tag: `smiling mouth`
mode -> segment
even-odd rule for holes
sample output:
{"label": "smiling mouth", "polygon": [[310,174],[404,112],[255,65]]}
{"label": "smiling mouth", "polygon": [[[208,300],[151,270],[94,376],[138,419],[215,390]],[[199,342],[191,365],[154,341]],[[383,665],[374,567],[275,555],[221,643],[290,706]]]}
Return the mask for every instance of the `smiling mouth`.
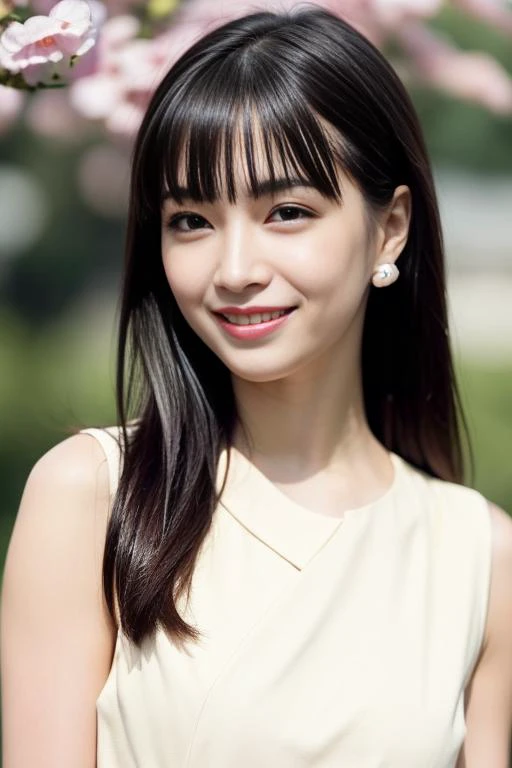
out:
{"label": "smiling mouth", "polygon": [[281,310],[265,313],[241,314],[231,314],[217,313],[223,318],[230,323],[236,325],[255,325],[275,320],[292,312],[294,308]]}

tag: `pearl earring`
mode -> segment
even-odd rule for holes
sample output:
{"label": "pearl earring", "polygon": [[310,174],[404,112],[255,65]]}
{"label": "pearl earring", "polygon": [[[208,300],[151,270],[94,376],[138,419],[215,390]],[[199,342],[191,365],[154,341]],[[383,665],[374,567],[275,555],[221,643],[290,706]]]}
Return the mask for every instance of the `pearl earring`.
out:
{"label": "pearl earring", "polygon": [[372,282],[375,287],[385,287],[395,282],[399,275],[399,271],[395,264],[391,263],[382,263],[374,271],[372,277]]}

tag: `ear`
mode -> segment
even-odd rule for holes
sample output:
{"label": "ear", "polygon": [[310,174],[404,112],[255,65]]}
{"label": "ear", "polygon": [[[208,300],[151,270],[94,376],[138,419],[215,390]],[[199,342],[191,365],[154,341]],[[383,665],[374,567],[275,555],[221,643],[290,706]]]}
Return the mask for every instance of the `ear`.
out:
{"label": "ear", "polygon": [[377,243],[374,268],[383,263],[395,263],[406,244],[409,232],[412,205],[410,189],[405,185],[400,185],[395,190],[393,198],[386,208],[379,216]]}

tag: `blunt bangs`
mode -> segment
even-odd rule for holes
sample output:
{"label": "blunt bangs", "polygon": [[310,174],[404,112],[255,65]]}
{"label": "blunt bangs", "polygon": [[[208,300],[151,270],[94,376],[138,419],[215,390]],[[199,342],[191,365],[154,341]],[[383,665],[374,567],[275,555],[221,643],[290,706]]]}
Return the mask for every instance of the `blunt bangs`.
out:
{"label": "blunt bangs", "polygon": [[[224,196],[233,204],[240,192],[236,187],[237,169],[245,178],[246,188],[242,191],[255,197],[275,189],[284,181],[290,184],[299,181],[314,187],[327,198],[342,200],[337,166],[343,167],[342,139],[332,127],[322,121],[306,101],[298,80],[292,86],[290,68],[272,58],[272,67],[265,60],[265,48],[260,41],[222,55],[216,63],[210,61],[184,86],[178,81],[171,84],[163,112],[149,129],[155,131],[155,151],[158,167],[151,171],[151,185],[159,198],[149,203],[160,210],[163,200],[169,196],[181,204],[184,199],[212,202]],[[160,187],[155,190],[155,171]]]}

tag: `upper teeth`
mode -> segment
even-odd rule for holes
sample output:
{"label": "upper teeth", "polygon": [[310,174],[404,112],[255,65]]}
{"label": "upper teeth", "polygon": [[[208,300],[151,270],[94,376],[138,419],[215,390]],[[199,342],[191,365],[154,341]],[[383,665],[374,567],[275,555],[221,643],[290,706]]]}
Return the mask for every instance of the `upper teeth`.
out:
{"label": "upper teeth", "polygon": [[224,314],[224,316],[229,322],[242,325],[249,324],[255,324],[275,319],[287,313],[286,310],[281,310],[268,313],[248,314],[244,315],[236,314]]}

